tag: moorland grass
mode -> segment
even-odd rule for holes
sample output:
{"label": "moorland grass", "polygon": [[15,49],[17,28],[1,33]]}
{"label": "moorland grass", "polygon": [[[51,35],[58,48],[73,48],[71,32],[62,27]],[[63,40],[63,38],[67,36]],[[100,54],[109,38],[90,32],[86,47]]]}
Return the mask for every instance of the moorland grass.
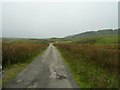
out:
{"label": "moorland grass", "polygon": [[9,80],[13,78],[22,70],[30,63],[39,55],[47,48],[48,44],[34,43],[35,42],[31,43],[26,42],[22,43],[12,42],[6,43],[8,42],[3,42],[2,47],[2,56],[3,62],[2,60],[3,70],[3,75],[4,75],[2,79],[3,86],[5,86],[8,82]]}
{"label": "moorland grass", "polygon": [[55,44],[61,53],[65,60],[65,61],[69,67],[72,73],[75,80],[80,87],[81,88],[114,88],[118,87],[118,49],[116,45],[94,45],[86,44],[70,43],[62,44],[64,43],[60,44]]}

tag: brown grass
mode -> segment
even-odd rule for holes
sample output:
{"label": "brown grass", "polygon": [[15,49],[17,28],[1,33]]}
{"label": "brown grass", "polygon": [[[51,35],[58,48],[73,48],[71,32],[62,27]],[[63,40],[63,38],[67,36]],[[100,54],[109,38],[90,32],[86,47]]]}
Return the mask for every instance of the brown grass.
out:
{"label": "brown grass", "polygon": [[69,57],[74,60],[75,59],[82,58],[86,60],[87,62],[92,63],[93,63],[93,62],[102,67],[107,69],[111,72],[116,72],[118,69],[118,49],[116,45],[95,45],[97,46],[93,45],[89,45],[73,44],[57,44],[57,47],[60,48],[64,49],[65,52],[69,52]]}
{"label": "brown grass", "polygon": [[8,66],[12,64],[15,64],[29,61],[29,59],[33,57],[33,56],[38,54],[40,52],[44,50],[47,46],[47,44],[42,44],[28,43],[3,43],[2,47],[2,51],[3,55],[2,53],[3,62],[1,63],[3,63],[3,67]]}
{"label": "brown grass", "polygon": [[81,88],[114,88],[118,87],[118,81],[119,75],[118,71],[120,68],[120,67],[118,67],[119,62],[118,59],[118,52],[120,52],[117,45],[96,45],[84,44],[72,43],[69,43],[65,44],[56,44],[57,48],[58,48],[65,59],[65,60],[68,65],[69,66],[74,78],[78,85],[80,85]]}

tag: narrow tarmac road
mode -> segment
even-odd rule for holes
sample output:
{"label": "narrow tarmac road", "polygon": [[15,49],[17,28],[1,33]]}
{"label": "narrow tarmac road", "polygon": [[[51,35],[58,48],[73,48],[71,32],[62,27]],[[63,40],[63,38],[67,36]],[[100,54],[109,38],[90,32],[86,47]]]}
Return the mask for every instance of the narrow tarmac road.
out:
{"label": "narrow tarmac road", "polygon": [[13,79],[11,80],[5,88],[78,88],[78,87],[75,83],[69,71],[69,70],[65,64],[64,64],[62,59],[58,51],[55,46],[54,47],[52,43],[51,43],[47,49],[44,53],[43,56],[39,56],[29,65],[22,71]]}

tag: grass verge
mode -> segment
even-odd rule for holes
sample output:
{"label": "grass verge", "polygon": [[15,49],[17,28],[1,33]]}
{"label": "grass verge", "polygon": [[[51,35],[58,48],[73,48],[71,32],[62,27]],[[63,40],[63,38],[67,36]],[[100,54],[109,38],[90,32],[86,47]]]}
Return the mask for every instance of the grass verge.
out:
{"label": "grass verge", "polygon": [[[87,56],[83,57],[82,55],[83,55],[82,51],[79,50],[79,48],[75,49],[77,46],[76,44],[75,47],[66,48],[70,46],[68,45],[64,46],[56,45],[62,56],[64,57],[65,61],[65,62],[68,66],[69,67],[76,82],[79,86],[81,88],[117,88],[118,86],[118,75],[116,71],[112,71],[114,70],[114,68],[109,71],[107,70],[109,69],[107,65],[104,67],[100,66],[100,63],[99,62],[97,63],[93,61],[92,61],[93,59],[94,61],[95,57],[94,55],[92,56],[92,53],[91,54],[87,54],[86,50],[85,53],[86,51]],[[86,59],[88,56],[88,55],[92,57],[92,60],[88,61],[90,60],[86,60]],[[104,62],[105,57],[103,57],[101,53],[101,55],[97,54],[102,57],[104,58],[100,60],[102,61],[103,60]],[[91,48],[87,48],[90,50],[91,50]],[[92,51],[95,49],[93,47]],[[113,66],[108,66],[111,67]],[[85,50],[84,48],[83,50]],[[95,55],[97,55],[96,53]],[[108,57],[107,59],[109,59]],[[112,58],[111,59],[112,61]]]}
{"label": "grass verge", "polygon": [[32,57],[25,60],[26,62],[14,64],[9,66],[5,68],[4,69],[3,71],[5,72],[3,73],[4,75],[2,79],[2,86],[5,87],[3,86],[7,85],[7,84],[12,78],[16,78],[15,77],[19,72],[23,70],[31,63],[33,62],[31,61],[34,61],[37,56],[41,55],[44,51],[46,49],[44,49],[37,54],[32,56]]}

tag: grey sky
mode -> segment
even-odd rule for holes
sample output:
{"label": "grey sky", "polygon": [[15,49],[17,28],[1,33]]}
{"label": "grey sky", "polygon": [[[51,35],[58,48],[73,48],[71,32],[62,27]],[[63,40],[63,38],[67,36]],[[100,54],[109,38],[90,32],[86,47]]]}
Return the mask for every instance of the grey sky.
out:
{"label": "grey sky", "polygon": [[87,31],[112,28],[118,28],[118,3],[116,2],[71,2],[35,2],[37,3],[33,2],[29,3],[30,2],[20,2],[14,3],[16,2],[8,2],[10,3],[5,2],[7,3],[2,3],[2,36],[5,37],[30,37],[39,38],[58,37],[63,37],[69,35],[83,32]]}
{"label": "grey sky", "polygon": [[0,2],[0,37],[2,37],[2,4]]}
{"label": "grey sky", "polygon": [[120,28],[120,1],[118,4],[118,17],[119,15],[118,20],[118,28]]}

